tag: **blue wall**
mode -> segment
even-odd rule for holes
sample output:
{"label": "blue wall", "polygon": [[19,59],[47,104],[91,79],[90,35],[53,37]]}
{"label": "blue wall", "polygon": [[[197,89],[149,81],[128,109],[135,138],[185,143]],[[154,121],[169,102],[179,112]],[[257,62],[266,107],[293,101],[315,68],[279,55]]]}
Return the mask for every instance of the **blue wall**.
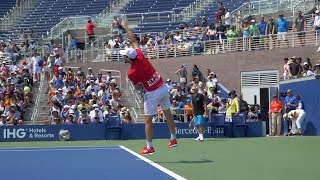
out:
{"label": "blue wall", "polygon": [[285,93],[288,89],[292,89],[293,90],[293,94],[295,95],[299,94],[304,102],[305,110],[307,114],[306,115],[305,121],[302,126],[303,134],[306,135],[320,135],[320,80],[314,79],[304,80],[296,82],[289,81],[284,83],[280,84],[280,93]]}
{"label": "blue wall", "polygon": [[[59,141],[59,133],[61,129],[69,130],[70,134],[70,140],[95,140],[116,139],[120,139],[119,130],[106,128],[106,125],[102,124],[98,125],[92,124],[94,125],[59,125],[51,126],[47,125],[13,126],[0,126],[0,142],[27,141]],[[132,124],[130,125],[122,125],[121,135],[121,139],[145,139],[145,133],[144,124]],[[261,137],[265,136],[265,122],[249,122],[248,125],[248,137]],[[189,129],[189,123],[176,123],[177,138],[193,138],[197,137],[197,131]],[[153,125],[154,127],[154,139],[168,139],[170,135],[166,123],[158,123]],[[224,128],[218,128],[213,131],[210,123],[205,125],[205,131],[204,136],[209,138],[213,134],[214,137],[223,137],[224,133]],[[237,137],[240,137],[244,136],[244,129],[238,128],[236,132]]]}

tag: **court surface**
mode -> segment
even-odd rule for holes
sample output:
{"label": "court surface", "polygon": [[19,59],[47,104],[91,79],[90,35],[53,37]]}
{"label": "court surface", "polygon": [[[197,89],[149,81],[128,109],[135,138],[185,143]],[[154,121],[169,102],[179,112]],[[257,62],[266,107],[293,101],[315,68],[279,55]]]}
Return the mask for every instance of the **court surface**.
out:
{"label": "court surface", "polygon": [[[213,138],[207,139],[203,142],[196,142],[192,139],[178,139],[179,147],[168,149],[168,139],[156,139],[153,143],[156,151],[155,155],[141,157],[137,155],[145,144],[145,140],[99,141],[68,141],[34,142],[0,142],[0,159],[1,171],[0,180],[80,180],[84,179],[89,180],[118,180],[127,179],[142,180],[175,179],[184,178],[192,180],[310,180],[319,180],[320,148],[320,137],[267,137],[263,138]],[[169,174],[152,165],[159,165],[174,173]],[[174,174],[181,175],[174,178]]]}
{"label": "court surface", "polygon": [[111,146],[109,147],[68,147],[46,148],[24,148],[14,149],[10,148],[6,149],[0,149],[1,159],[1,164],[6,164],[6,166],[2,166],[1,171],[6,172],[1,174],[1,179],[15,179],[19,180],[24,179],[29,180],[83,180],[128,179],[146,179],[161,180],[184,179],[184,178],[172,172],[123,146]]}

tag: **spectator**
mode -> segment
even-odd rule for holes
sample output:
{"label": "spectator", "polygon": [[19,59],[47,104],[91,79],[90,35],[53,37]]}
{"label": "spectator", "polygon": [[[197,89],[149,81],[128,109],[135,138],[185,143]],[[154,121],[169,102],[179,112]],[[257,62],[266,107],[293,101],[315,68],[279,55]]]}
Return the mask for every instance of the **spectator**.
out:
{"label": "spectator", "polygon": [[89,38],[89,41],[90,45],[95,41],[94,28],[98,26],[98,23],[95,23],[95,24],[91,21],[93,20],[88,20],[88,22],[86,26],[86,32]]}
{"label": "spectator", "polygon": [[253,49],[258,48],[259,42],[259,29],[258,25],[257,25],[255,20],[253,20],[255,19],[251,20],[251,23],[249,27],[250,31],[250,35],[252,38],[252,43],[251,43],[253,47],[251,50],[255,50]]}
{"label": "spectator", "polygon": [[232,121],[232,114],[236,115],[235,116],[239,114],[240,112],[240,108],[238,99],[236,93],[237,92],[233,90],[229,92],[229,97],[226,107],[227,108],[226,115],[226,120],[230,122]]}
{"label": "spectator", "polygon": [[278,36],[277,34],[278,41],[278,45],[280,48],[281,42],[281,41],[285,41],[288,47],[289,47],[289,42],[286,38],[286,35],[288,31],[288,22],[285,18],[284,20],[284,15],[282,14],[280,14],[279,17],[277,24],[278,30]]}
{"label": "spectator", "polygon": [[120,112],[121,118],[121,119],[122,124],[131,124],[132,122],[132,118],[130,114],[129,109],[128,109],[125,107],[123,107]]}
{"label": "spectator", "polygon": [[202,16],[201,19],[201,27],[206,28],[208,26],[208,22],[206,16]]}
{"label": "spectator", "polygon": [[114,90],[112,93],[112,99],[110,101],[110,105],[111,105],[113,110],[117,111],[117,109],[119,105],[123,105],[123,104],[120,98],[120,94],[118,90]]}
{"label": "spectator", "polygon": [[96,105],[93,105],[93,109],[94,108],[90,113],[89,115],[91,122],[92,123],[99,124],[103,122],[104,122],[103,114],[101,110],[99,109],[98,105],[94,104]]}
{"label": "spectator", "polygon": [[320,29],[320,11],[318,10],[316,10],[315,13],[316,14],[313,26],[314,30],[319,31]]}
{"label": "spectator", "polygon": [[[224,40],[226,39],[227,28],[222,24],[221,19],[220,21],[216,21],[218,22],[217,29],[217,37],[219,40],[220,44],[222,48],[222,51],[225,52]],[[218,47],[220,47],[219,44]]]}
{"label": "spectator", "polygon": [[188,68],[187,64],[183,64],[180,70],[179,68],[175,73],[178,75],[179,75],[179,82],[182,83],[186,83],[187,81],[187,66]]}
{"label": "spectator", "polygon": [[272,119],[272,128],[271,135],[274,136],[280,136],[281,132],[282,122],[282,114],[281,116],[282,106],[283,106],[281,101],[279,100],[277,95],[273,95],[273,99],[270,104],[269,117],[270,118]]}
{"label": "spectator", "polygon": [[260,110],[260,105],[256,104],[254,106],[250,108],[250,112],[248,114],[249,118],[256,121],[261,121],[262,114]]}
{"label": "spectator", "polygon": [[112,22],[112,30],[114,34],[115,35],[121,34],[119,33],[120,27],[120,25],[119,20],[117,16],[114,16],[114,18]]}
{"label": "spectator", "polygon": [[223,14],[224,16],[223,9],[224,8],[219,8],[218,11],[215,16],[215,22],[222,22]]}
{"label": "spectator", "polygon": [[249,25],[247,21],[244,21],[243,24],[244,25],[239,27],[239,28],[242,32],[244,44],[243,46],[244,50],[247,50],[248,48],[248,40],[250,39],[248,39],[250,36],[250,29]]}
{"label": "spectator", "polygon": [[245,113],[247,113],[249,109],[249,107],[247,101],[246,102],[243,98],[243,95],[241,95],[240,94],[239,99],[240,112]]}
{"label": "spectator", "polygon": [[297,63],[297,59],[295,56],[291,58],[292,59],[288,61],[289,69],[289,77],[293,79],[297,79],[298,78],[300,74],[299,75],[300,69],[300,64]]}
{"label": "spectator", "polygon": [[69,49],[70,50],[76,50],[77,48],[77,41],[73,36],[71,42]]}
{"label": "spectator", "polygon": [[305,44],[305,33],[307,30],[307,22],[304,16],[302,16],[302,12],[300,11],[298,11],[298,17],[296,18],[294,24],[293,22],[293,26],[292,31],[294,32],[298,32],[298,37],[300,41],[300,43],[303,47]]}
{"label": "spectator", "polygon": [[260,24],[258,26],[260,36],[266,36],[267,34],[267,23],[265,21],[264,17],[261,17],[260,20]]}
{"label": "spectator", "polygon": [[[288,58],[284,58],[284,62],[283,69],[284,72],[282,78],[283,76],[283,80],[287,80],[290,79],[290,75],[289,64]],[[291,65],[292,61],[292,59],[290,62]]]}
{"label": "spectator", "polygon": [[307,77],[315,75],[314,74],[309,68],[308,64],[309,63],[305,62],[304,63],[302,74],[302,77]]}
{"label": "spectator", "polygon": [[[230,28],[227,32],[227,35],[230,48],[231,48],[233,49],[229,49],[232,51],[236,44],[236,39],[238,36],[238,31],[237,31],[235,26],[233,25],[232,24]],[[236,48],[235,50],[237,50]]]}
{"label": "spectator", "polygon": [[226,10],[226,11],[224,15],[224,23],[227,29],[229,28],[231,24],[231,20],[230,13],[229,11],[231,10],[227,9]]}
{"label": "spectator", "polygon": [[315,69],[314,74],[316,79],[319,79],[320,77],[320,63],[319,63],[315,65]]}

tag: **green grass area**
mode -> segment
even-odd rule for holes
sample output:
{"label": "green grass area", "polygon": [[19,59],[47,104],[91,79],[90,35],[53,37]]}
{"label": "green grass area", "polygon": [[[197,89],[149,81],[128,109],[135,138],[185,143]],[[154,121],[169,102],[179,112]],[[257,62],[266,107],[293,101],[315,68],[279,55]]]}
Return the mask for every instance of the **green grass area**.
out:
{"label": "green grass area", "polygon": [[[278,138],[247,138],[225,139],[207,139],[203,142],[194,142],[193,139],[179,139],[179,146],[169,150],[167,146],[168,140],[154,140],[154,146],[157,154],[151,156],[147,156],[147,158],[188,179],[201,180],[303,180],[320,180],[320,137],[280,137]],[[135,151],[139,152],[145,142],[144,140],[129,140],[127,141],[77,141],[61,142],[57,141],[53,142],[14,142],[10,143],[0,142],[0,148],[31,147],[78,146],[107,146],[122,145]]]}

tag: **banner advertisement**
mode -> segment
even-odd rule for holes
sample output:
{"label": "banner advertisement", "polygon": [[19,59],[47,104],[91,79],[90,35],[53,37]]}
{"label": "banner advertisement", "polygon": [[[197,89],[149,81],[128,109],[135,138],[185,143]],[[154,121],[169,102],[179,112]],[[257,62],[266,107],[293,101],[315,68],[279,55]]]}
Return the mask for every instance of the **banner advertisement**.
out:
{"label": "banner advertisement", "polygon": [[[105,124],[92,124],[90,125],[33,125],[11,126],[0,126],[0,142],[30,141],[41,141],[78,140],[103,140],[122,139],[126,140],[131,139],[145,139],[145,124],[122,124],[120,129],[108,129]],[[195,138],[199,135],[197,129],[190,129],[188,123],[176,123],[176,130],[177,138]],[[248,128],[248,137],[261,137],[265,136],[265,122],[250,122]],[[154,139],[166,139],[170,138],[170,133],[166,123],[157,123],[153,124],[154,130]],[[226,130],[229,135],[229,129],[220,128],[213,129],[210,123],[204,125],[204,138],[215,137],[224,137],[224,133]],[[243,137],[245,133],[244,128],[236,128],[236,137]]]}

